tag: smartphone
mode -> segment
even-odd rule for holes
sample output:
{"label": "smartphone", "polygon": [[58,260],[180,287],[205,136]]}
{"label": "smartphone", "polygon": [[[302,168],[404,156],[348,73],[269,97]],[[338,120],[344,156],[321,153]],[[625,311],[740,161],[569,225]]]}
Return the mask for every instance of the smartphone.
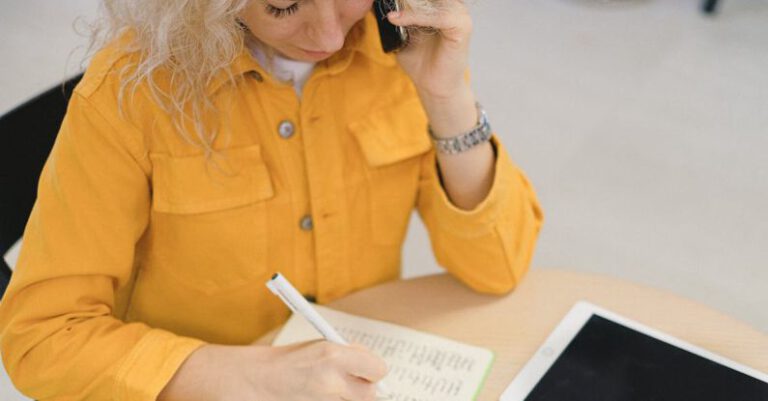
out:
{"label": "smartphone", "polygon": [[407,45],[408,41],[408,35],[407,30],[403,27],[397,26],[389,22],[387,18],[387,14],[392,11],[400,11],[402,8],[399,0],[374,0],[373,6],[377,21],[383,50],[387,53],[393,52],[401,49]]}

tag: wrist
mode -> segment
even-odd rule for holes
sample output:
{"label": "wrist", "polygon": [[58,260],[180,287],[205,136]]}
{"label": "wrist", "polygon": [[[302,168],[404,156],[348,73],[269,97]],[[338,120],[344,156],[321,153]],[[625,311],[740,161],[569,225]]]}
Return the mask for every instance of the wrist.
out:
{"label": "wrist", "polygon": [[462,81],[456,84],[443,87],[438,90],[433,90],[421,87],[416,87],[416,91],[422,99],[429,100],[435,103],[446,103],[454,99],[458,96],[463,95],[470,91],[466,82]]}
{"label": "wrist", "polygon": [[468,83],[464,81],[460,81],[455,85],[449,85],[444,87],[439,90],[431,90],[421,87],[416,86],[416,91],[422,101],[423,102],[438,105],[449,105],[456,102],[456,100],[472,96],[472,90]]}
{"label": "wrist", "polygon": [[429,95],[420,94],[420,98],[425,111],[427,115],[433,136],[437,138],[450,138],[461,134],[470,130],[477,125],[479,117],[476,107],[475,96],[469,87],[465,86],[461,91],[455,93],[451,96],[442,96],[436,97]]}
{"label": "wrist", "polygon": [[157,398],[158,401],[192,400],[203,399],[209,394],[210,389],[205,381],[207,374],[207,368],[210,364],[216,351],[212,348],[218,347],[211,345],[204,345],[191,353],[177,370],[174,375],[161,391]]}
{"label": "wrist", "polygon": [[[266,374],[272,355],[272,347],[264,346],[238,346],[207,344],[192,352],[157,397],[157,401],[174,401],[178,400],[193,401],[224,399],[230,399],[233,394],[255,396],[260,400],[275,399],[263,396],[268,392]],[[250,368],[244,370],[245,365]]]}
{"label": "wrist", "polygon": [[489,141],[492,135],[492,131],[486,113],[480,104],[476,102],[476,112],[479,117],[477,123],[472,129],[454,137],[446,138],[437,137],[429,126],[429,134],[438,153],[453,155],[466,152],[480,145]]}

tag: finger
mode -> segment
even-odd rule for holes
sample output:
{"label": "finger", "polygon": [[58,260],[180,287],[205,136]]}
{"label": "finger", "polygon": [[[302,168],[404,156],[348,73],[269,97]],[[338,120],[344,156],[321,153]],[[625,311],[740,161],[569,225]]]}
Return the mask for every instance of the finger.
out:
{"label": "finger", "polygon": [[415,26],[435,28],[441,30],[455,30],[469,27],[471,20],[468,13],[457,8],[450,9],[427,13],[408,10],[394,11],[387,14],[387,17],[392,24],[399,26]]}
{"label": "finger", "polygon": [[339,361],[341,367],[344,371],[353,376],[364,379],[370,382],[376,382],[384,378],[388,372],[388,368],[382,359],[363,346],[357,345],[352,345],[347,347],[348,351]]}
{"label": "finger", "polygon": [[357,401],[376,401],[376,385],[362,378],[352,376],[348,376],[349,377],[346,388],[341,395],[342,400]]}

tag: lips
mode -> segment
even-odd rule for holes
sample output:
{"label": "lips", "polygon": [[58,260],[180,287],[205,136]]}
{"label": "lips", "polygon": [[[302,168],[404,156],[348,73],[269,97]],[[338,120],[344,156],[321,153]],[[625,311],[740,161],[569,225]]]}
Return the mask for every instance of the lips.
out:
{"label": "lips", "polygon": [[309,50],[305,49],[300,49],[309,55],[315,57],[326,57],[332,55],[332,53],[326,52]]}

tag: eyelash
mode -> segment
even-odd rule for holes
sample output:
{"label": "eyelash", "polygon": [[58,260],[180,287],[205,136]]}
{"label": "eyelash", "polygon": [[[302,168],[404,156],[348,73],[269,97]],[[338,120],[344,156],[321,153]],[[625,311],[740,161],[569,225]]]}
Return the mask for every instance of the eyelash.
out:
{"label": "eyelash", "polygon": [[295,13],[298,9],[298,3],[295,3],[290,6],[286,8],[281,8],[275,7],[270,4],[266,4],[266,11],[272,15],[277,18],[282,18],[286,16],[289,16]]}

